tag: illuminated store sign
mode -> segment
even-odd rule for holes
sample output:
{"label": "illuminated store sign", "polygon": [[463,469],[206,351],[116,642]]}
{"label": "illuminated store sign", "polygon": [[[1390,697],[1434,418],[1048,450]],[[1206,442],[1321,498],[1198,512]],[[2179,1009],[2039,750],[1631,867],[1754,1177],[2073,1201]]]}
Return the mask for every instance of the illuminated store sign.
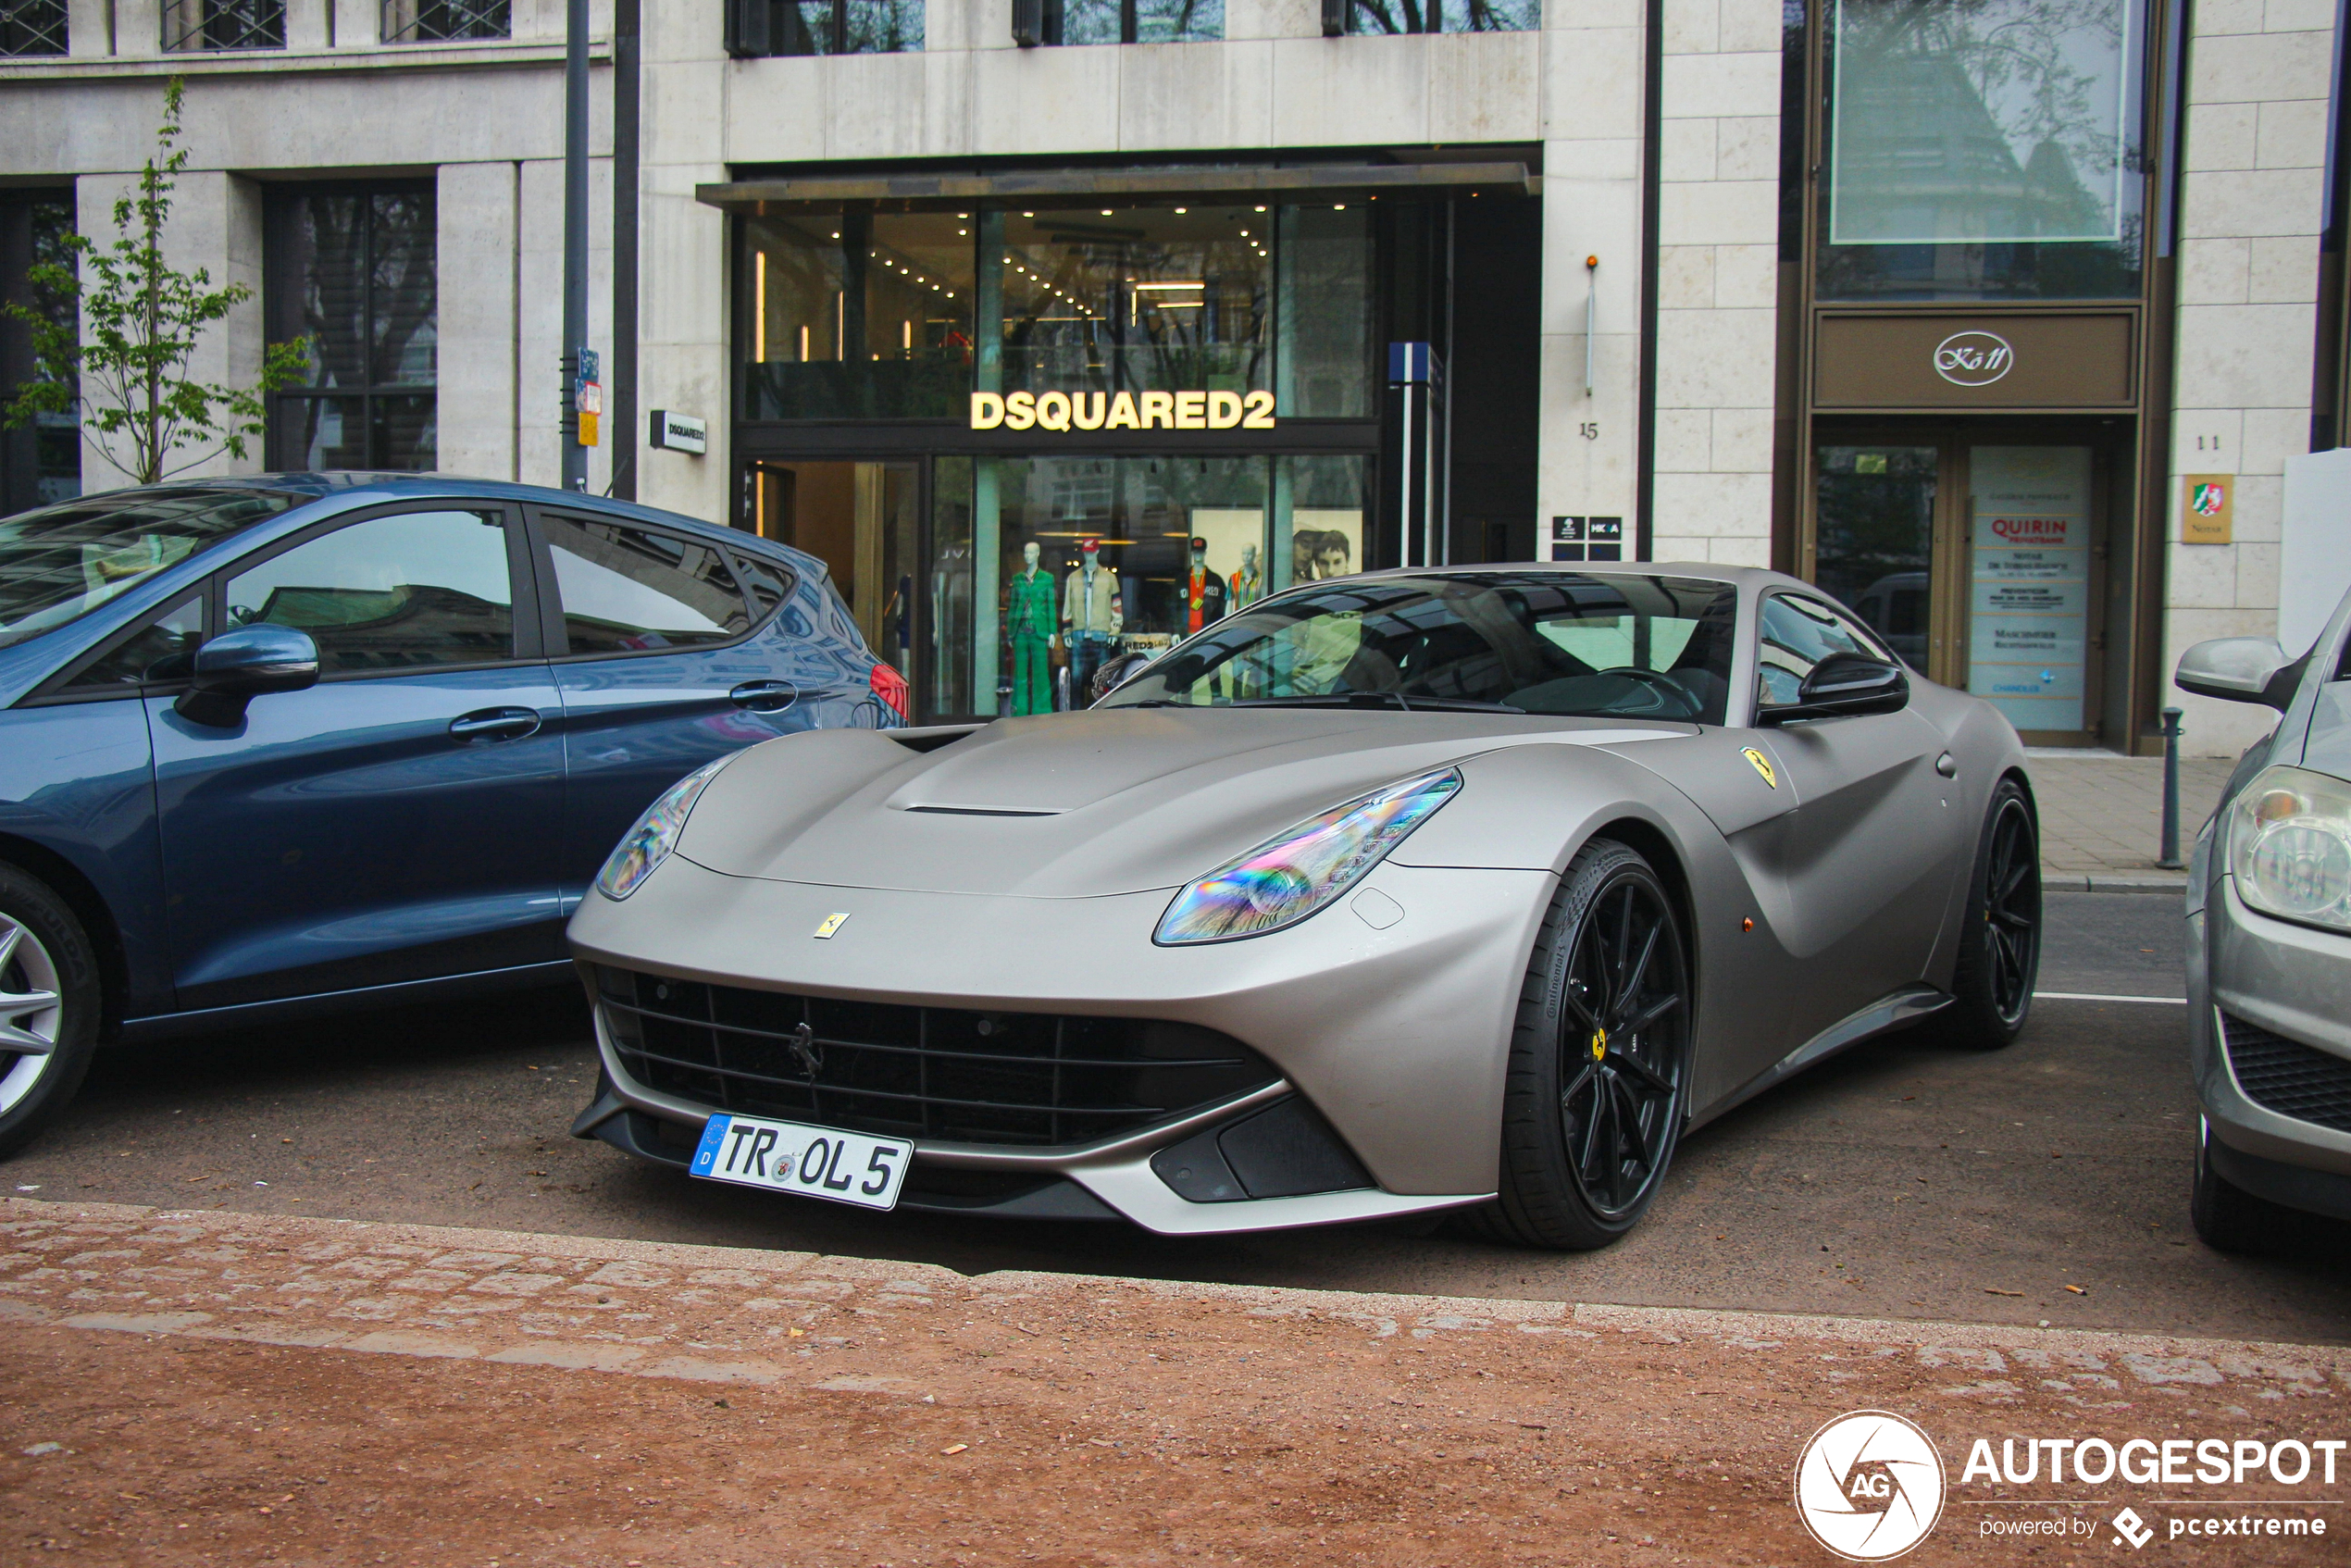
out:
{"label": "illuminated store sign", "polygon": [[1230,392],[1052,392],[971,393],[970,428],[976,430],[1039,429],[1051,431],[1116,429],[1275,429],[1274,393],[1263,390],[1245,393]]}

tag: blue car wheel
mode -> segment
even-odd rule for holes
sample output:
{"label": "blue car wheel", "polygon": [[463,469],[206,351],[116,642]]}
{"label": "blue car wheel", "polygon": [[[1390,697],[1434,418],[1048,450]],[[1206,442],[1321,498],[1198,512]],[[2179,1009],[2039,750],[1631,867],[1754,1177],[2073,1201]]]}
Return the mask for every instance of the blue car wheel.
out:
{"label": "blue car wheel", "polygon": [[72,910],[44,884],[10,867],[0,865],[0,1158],[14,1152],[70,1101],[90,1065],[98,1030],[102,989],[94,951]]}

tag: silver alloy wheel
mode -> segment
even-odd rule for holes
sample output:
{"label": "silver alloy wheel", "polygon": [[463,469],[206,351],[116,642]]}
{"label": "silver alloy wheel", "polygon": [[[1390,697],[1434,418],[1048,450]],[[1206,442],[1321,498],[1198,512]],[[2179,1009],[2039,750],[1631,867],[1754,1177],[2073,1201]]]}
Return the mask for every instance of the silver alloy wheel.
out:
{"label": "silver alloy wheel", "polygon": [[56,964],[39,938],[24,926],[0,914],[0,1114],[12,1110],[31,1092],[44,1073],[62,1032],[64,1014]]}

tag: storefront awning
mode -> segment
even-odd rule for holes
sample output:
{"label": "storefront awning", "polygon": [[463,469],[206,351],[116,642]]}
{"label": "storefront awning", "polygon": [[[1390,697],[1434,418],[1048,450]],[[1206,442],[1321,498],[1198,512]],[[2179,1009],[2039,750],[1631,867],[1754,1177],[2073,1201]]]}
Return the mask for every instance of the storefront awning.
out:
{"label": "storefront awning", "polygon": [[1539,193],[1540,178],[1514,162],[1190,168],[1005,170],[987,173],[816,175],[702,184],[696,187],[697,201],[738,214],[755,216],[871,205],[889,210],[918,211],[994,205],[1097,201],[1257,200],[1292,201],[1369,195],[1463,196],[1475,193],[1528,196]]}

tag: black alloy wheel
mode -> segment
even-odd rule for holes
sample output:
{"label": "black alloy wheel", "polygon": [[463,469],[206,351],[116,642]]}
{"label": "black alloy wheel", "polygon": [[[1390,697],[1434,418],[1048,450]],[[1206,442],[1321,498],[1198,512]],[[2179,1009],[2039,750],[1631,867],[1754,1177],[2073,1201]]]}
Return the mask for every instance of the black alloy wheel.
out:
{"label": "black alloy wheel", "polygon": [[1594,840],[1571,864],[1536,943],[1514,1034],[1506,1094],[1499,1198],[1473,1220],[1487,1235],[1528,1244],[1580,1250],[1608,1245],[1633,1228],[1661,1189],[1685,1119],[1694,1019],[1685,944],[1667,889],[1643,856],[1620,841]]}
{"label": "black alloy wheel", "polygon": [[2043,902],[2036,822],[2030,799],[2016,779],[2004,779],[1994,790],[1972,865],[1951,991],[1954,1002],[1930,1019],[1931,1029],[1952,1043],[1974,1049],[2000,1049],[2011,1043],[2021,1031],[2031,1010],[2041,950]]}

